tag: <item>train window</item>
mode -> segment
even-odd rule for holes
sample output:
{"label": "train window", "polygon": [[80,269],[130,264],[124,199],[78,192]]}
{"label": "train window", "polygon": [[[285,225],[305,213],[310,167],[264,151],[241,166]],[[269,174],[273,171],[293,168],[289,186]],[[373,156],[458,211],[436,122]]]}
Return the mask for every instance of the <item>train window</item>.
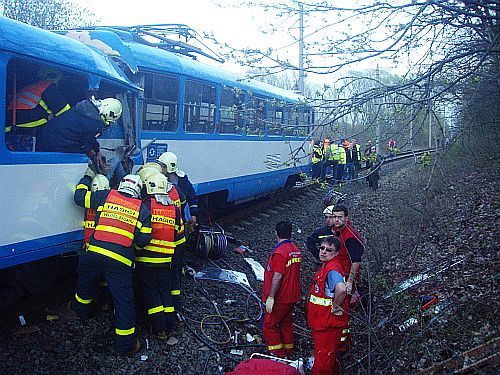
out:
{"label": "train window", "polygon": [[184,129],[186,132],[205,133],[214,133],[214,128],[215,102],[216,92],[214,86],[193,81],[187,80],[185,86],[184,119]]}
{"label": "train window", "polygon": [[218,126],[218,132],[224,134],[241,134],[243,125],[244,103],[244,94],[240,89],[224,87],[221,94],[220,115]]}
{"label": "train window", "polygon": [[265,116],[265,110],[266,104],[264,99],[250,96],[248,101],[247,116],[246,129],[247,135],[256,135],[263,136],[265,129],[265,122],[264,124]]}
{"label": "train window", "polygon": [[143,112],[143,130],[166,131],[176,131],[177,127],[179,82],[176,78],[157,74],[145,74],[144,87]]}
{"label": "train window", "polygon": [[281,135],[283,130],[282,125],[283,120],[284,108],[283,108],[285,103],[276,100],[272,100],[269,104],[269,108],[267,128],[267,135]]}
{"label": "train window", "polygon": [[42,127],[53,118],[64,113],[80,101],[87,98],[88,92],[88,80],[83,76],[54,67],[20,59],[12,59],[7,66],[6,88],[5,97],[7,105],[4,121],[5,127],[5,139],[7,148],[11,151],[35,151],[36,137]]}
{"label": "train window", "polygon": [[286,126],[285,131],[285,135],[292,136],[306,136],[308,132],[309,119],[308,115],[309,111],[307,108],[299,106],[292,104],[287,104],[285,112],[285,122]]}

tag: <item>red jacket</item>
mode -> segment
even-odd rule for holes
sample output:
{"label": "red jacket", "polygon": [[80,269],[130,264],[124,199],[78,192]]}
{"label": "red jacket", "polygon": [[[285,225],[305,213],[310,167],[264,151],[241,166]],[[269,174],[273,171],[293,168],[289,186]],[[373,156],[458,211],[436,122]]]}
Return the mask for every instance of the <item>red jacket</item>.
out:
{"label": "red jacket", "polygon": [[350,317],[348,311],[348,298],[346,297],[341,305],[344,312],[340,315],[331,314],[332,298],[325,293],[325,287],[328,273],[333,270],[341,273],[342,268],[336,256],[320,268],[314,277],[314,281],[309,291],[307,309],[307,321],[309,326],[314,330],[324,330],[328,328],[343,327],[348,324]]}
{"label": "red jacket", "polygon": [[[359,242],[359,235],[357,231],[350,225],[345,225],[339,230],[333,228],[335,235],[339,240],[341,245],[340,247],[339,254],[335,258],[337,262],[341,265],[341,274],[346,280],[349,275],[352,263],[350,256],[345,244],[348,239],[351,238],[357,239]],[[356,277],[359,278],[359,273]],[[338,232],[340,236],[337,235]]]}
{"label": "red jacket", "polygon": [[293,244],[290,240],[285,240],[278,244],[275,248],[269,259],[264,272],[264,283],[262,293],[262,300],[265,301],[269,295],[274,271],[283,275],[279,289],[274,297],[276,303],[294,303],[300,301],[300,265],[302,258],[300,249]]}

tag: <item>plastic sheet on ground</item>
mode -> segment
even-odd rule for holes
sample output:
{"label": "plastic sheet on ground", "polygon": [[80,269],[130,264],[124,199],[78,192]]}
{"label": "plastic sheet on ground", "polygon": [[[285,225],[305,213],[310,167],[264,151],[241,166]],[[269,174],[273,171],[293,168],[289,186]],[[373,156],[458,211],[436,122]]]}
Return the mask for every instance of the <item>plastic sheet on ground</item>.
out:
{"label": "plastic sheet on ground", "polygon": [[244,258],[244,259],[252,268],[253,273],[254,271],[255,276],[258,281],[264,281],[264,270],[263,266],[252,258]]}
{"label": "plastic sheet on ground", "polygon": [[208,280],[225,282],[234,284],[241,285],[251,290],[251,287],[248,281],[246,274],[241,272],[231,270],[223,269],[212,267],[206,267],[206,268],[198,272],[193,277],[198,280]]}

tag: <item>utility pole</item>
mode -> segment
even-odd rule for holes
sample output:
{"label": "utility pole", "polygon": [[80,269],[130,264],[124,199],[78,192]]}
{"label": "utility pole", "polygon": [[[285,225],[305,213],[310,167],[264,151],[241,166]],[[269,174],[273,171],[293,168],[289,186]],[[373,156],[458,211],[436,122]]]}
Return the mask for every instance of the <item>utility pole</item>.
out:
{"label": "utility pole", "polygon": [[428,141],[428,148],[432,148],[433,147],[432,140],[432,104],[431,99],[429,99],[428,106],[428,116],[429,126],[428,130],[429,134]]}
{"label": "utility pole", "polygon": [[[381,132],[382,134],[382,128],[380,118],[377,119],[376,138],[376,153],[380,155],[382,154],[382,149],[381,145],[382,137]],[[376,76],[376,80],[378,85],[380,86],[380,76],[379,67],[377,63]],[[377,101],[376,99],[376,104],[381,105],[381,101],[380,97]],[[380,111],[376,108],[377,113],[381,114],[380,113]]]}
{"label": "utility pole", "polygon": [[300,94],[304,95],[304,81],[305,77],[304,70],[304,16],[303,11],[304,10],[303,3],[299,3],[299,66],[298,79],[297,88]]}

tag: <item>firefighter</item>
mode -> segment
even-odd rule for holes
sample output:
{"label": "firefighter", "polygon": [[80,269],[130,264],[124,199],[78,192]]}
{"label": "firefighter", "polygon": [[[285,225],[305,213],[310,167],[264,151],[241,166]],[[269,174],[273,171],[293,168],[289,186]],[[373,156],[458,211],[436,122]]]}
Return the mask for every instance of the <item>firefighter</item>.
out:
{"label": "firefighter", "polygon": [[96,209],[97,213],[95,221],[96,225],[94,232],[90,237],[86,251],[80,255],[75,300],[71,300],[68,305],[70,311],[75,312],[81,319],[89,318],[91,303],[97,292],[99,279],[103,274],[112,297],[115,313],[115,328],[114,349],[117,354],[135,354],[140,348],[141,344],[135,337],[135,324],[134,301],[132,282],[132,276],[134,264],[134,241],[137,246],[144,247],[151,241],[151,219],[149,209],[139,199],[142,183],[138,175],[126,175],[121,181],[117,190],[88,191],[95,174],[89,167],[77,186],[74,197],[75,203],[81,207]]}
{"label": "firefighter", "polygon": [[[122,106],[120,100],[113,98],[108,98],[101,100],[97,100],[93,98],[79,102],[72,108],[61,115],[55,118],[41,128],[37,137],[36,150],[41,151],[55,152],[78,153],[86,154],[93,162],[99,172],[103,171],[105,166],[105,161],[100,152],[100,146],[97,140],[107,126],[116,121],[120,118],[122,111]],[[118,163],[106,174],[108,178],[122,165]],[[119,182],[125,174],[121,168],[118,180]]]}
{"label": "firefighter", "polygon": [[357,179],[358,177],[359,170],[361,169],[361,163],[362,159],[361,146],[357,141],[358,140],[354,139],[352,141],[354,152],[355,150],[354,167],[354,178]]}
{"label": "firefighter", "polygon": [[34,136],[41,125],[46,124],[49,120],[62,114],[71,108],[67,100],[58,88],[58,82],[64,77],[61,72],[51,68],[43,67],[38,72],[37,77],[39,81],[23,88],[18,91],[15,98],[8,104],[7,108],[6,125],[5,132],[11,132],[17,135]]}
{"label": "firefighter", "polygon": [[337,152],[339,155],[339,160],[337,168],[337,174],[336,178],[337,182],[341,183],[345,176],[346,158],[346,150],[344,146],[342,141],[341,143],[337,145]]}
{"label": "firefighter", "polygon": [[330,141],[327,137],[323,141],[323,163],[321,171],[321,179],[322,181],[326,180],[326,176],[332,164],[333,159],[333,155],[331,154]]}
{"label": "firefighter", "polygon": [[353,227],[352,223],[348,217],[348,211],[347,207],[341,204],[325,207],[323,212],[325,219],[325,226],[316,229],[306,240],[306,245],[309,251],[319,260],[319,245],[324,238],[335,237],[339,239],[340,243],[339,254],[336,259],[341,263],[342,270],[342,276],[345,277],[348,294],[351,295],[356,291],[356,286],[359,282],[361,262],[361,258],[364,251],[364,247],[358,233]]}
{"label": "firefighter", "polygon": [[338,261],[340,242],[336,237],[327,237],[322,240],[319,249],[319,258],[323,263],[315,275],[309,291],[307,307],[307,322],[312,331],[314,342],[314,363],[311,373],[313,375],[321,375],[340,374],[340,364],[337,356],[343,344],[347,340],[350,319],[347,294],[347,288],[342,275],[342,264]]}
{"label": "firefighter", "polygon": [[264,339],[272,355],[291,358],[294,345],[293,322],[292,314],[296,303],[300,300],[300,266],[302,258],[300,249],[291,242],[292,224],[288,221],[281,221],[276,224],[275,231],[278,243],[271,254],[264,272],[264,282],[262,292],[262,300],[265,304],[266,310],[262,327]]}
{"label": "firefighter", "polygon": [[315,180],[320,178],[321,176],[322,165],[323,155],[323,151],[321,146],[319,140],[315,140],[312,149],[312,179]]}
{"label": "firefighter", "polygon": [[171,294],[172,271],[171,266],[172,258],[176,247],[185,242],[184,233],[181,227],[182,222],[180,208],[176,207],[168,195],[168,190],[173,187],[162,173],[153,173],[146,177],[144,181],[146,192],[146,204],[150,208],[152,228],[152,238],[150,243],[143,248],[136,248],[136,274],[140,292],[151,323],[151,334],[158,339],[167,339],[175,327],[175,311]]}
{"label": "firefighter", "polygon": [[[165,152],[160,155],[156,162],[162,166],[163,174],[168,178],[169,182],[175,186],[176,190],[172,190],[173,195],[176,191],[180,196],[176,199],[181,199],[181,205],[185,205],[183,212],[184,223],[190,224],[186,230],[190,233],[197,224],[200,212],[198,198],[194,189],[187,175],[182,171],[178,169],[178,157],[172,152]],[[172,267],[173,269],[172,294],[176,311],[180,312],[181,308],[181,276],[186,248],[186,245],[180,245],[176,250],[173,257]],[[183,202],[181,197],[185,197]]]}

